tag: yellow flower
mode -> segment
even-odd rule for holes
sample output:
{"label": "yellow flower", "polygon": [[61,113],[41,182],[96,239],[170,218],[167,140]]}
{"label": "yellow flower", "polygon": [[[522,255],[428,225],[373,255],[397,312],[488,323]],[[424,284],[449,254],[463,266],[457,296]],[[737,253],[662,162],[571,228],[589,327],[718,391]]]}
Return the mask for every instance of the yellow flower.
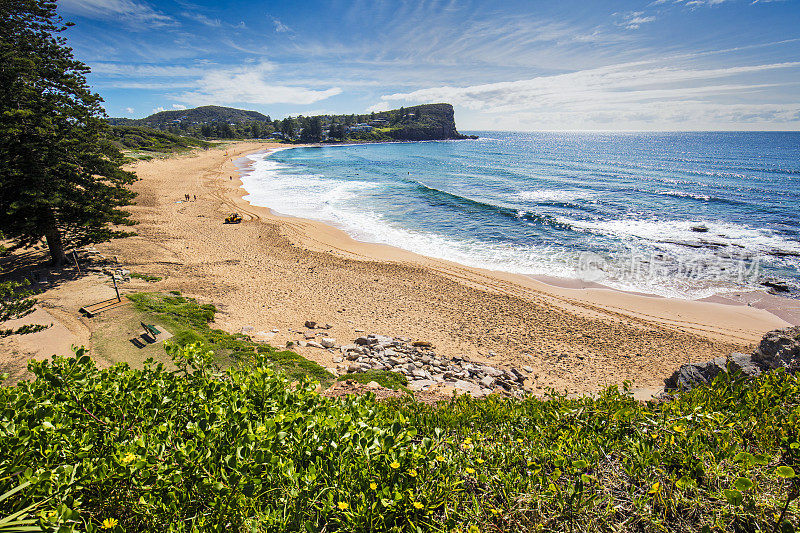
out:
{"label": "yellow flower", "polygon": [[468,533],[481,533],[479,528],[475,525],[470,525],[468,531]]}
{"label": "yellow flower", "polygon": [[464,441],[464,443],[468,445],[471,444],[472,440],[472,439],[468,437]]}
{"label": "yellow flower", "polygon": [[521,444],[524,442],[523,439],[519,438],[516,441]]}
{"label": "yellow flower", "polygon": [[395,461],[390,464],[390,467],[394,469],[398,469],[400,466],[399,462]]}
{"label": "yellow flower", "polygon": [[111,529],[118,525],[118,520],[114,518],[106,518],[102,523],[102,528],[105,529]]}
{"label": "yellow flower", "polygon": [[661,482],[655,482],[652,486],[650,490],[647,492],[650,494],[655,494],[659,493],[661,488],[660,483]]}
{"label": "yellow flower", "polygon": [[474,474],[475,472],[476,471],[472,468],[466,468],[466,472],[469,474]]}
{"label": "yellow flower", "polygon": [[409,475],[412,477],[416,477],[417,475],[417,471],[414,469],[413,469],[409,471]]}
{"label": "yellow flower", "polygon": [[417,509],[423,509],[424,507],[424,505],[422,503],[414,501],[413,506]]}
{"label": "yellow flower", "polygon": [[337,505],[340,510],[344,510],[348,509],[349,505],[348,503],[344,502],[339,502]]}
{"label": "yellow flower", "polygon": [[121,458],[120,462],[124,465],[126,465],[130,463],[136,459],[136,455],[129,453],[126,454],[126,455]]}
{"label": "yellow flower", "polygon": [[685,428],[682,424],[678,424],[672,427],[673,430],[678,433],[683,433],[685,432]]}
{"label": "yellow flower", "polygon": [[446,459],[442,456],[440,455],[436,457],[436,460],[442,462],[446,461],[444,460]]}
{"label": "yellow flower", "polygon": [[371,482],[370,485],[369,484],[371,490],[376,490],[377,488],[377,484],[375,482]]}
{"label": "yellow flower", "polygon": [[483,464],[485,461],[481,458],[477,458],[476,461],[479,464]]}

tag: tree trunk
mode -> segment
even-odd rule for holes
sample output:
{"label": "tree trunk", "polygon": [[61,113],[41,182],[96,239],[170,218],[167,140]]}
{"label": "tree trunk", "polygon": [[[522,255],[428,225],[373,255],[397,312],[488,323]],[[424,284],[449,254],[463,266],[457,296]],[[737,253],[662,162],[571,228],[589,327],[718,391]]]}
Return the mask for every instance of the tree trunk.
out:
{"label": "tree trunk", "polygon": [[62,266],[66,260],[62,238],[60,231],[53,225],[47,230],[45,235],[51,258],[51,264],[58,267]]}

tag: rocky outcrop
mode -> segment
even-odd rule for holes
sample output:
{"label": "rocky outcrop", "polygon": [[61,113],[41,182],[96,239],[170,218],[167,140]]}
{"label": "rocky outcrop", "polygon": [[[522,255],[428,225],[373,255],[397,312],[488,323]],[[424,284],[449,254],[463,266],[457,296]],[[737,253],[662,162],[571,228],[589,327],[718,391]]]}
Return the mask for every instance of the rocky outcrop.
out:
{"label": "rocky outcrop", "polygon": [[339,354],[334,357],[336,368],[331,370],[341,375],[377,370],[396,372],[405,376],[409,381],[409,389],[416,391],[425,391],[440,384],[477,396],[499,392],[516,396],[523,395],[524,384],[530,373],[527,369],[521,370],[512,367],[498,368],[472,360],[465,356],[446,358],[437,354],[432,343],[425,341],[410,342],[407,338],[370,334],[356,338],[352,344],[337,345],[334,338],[323,338],[319,341],[300,342],[304,345],[327,350]]}
{"label": "rocky outcrop", "polygon": [[727,357],[721,357],[705,363],[683,365],[665,380],[665,390],[688,390],[702,384],[710,383],[720,372],[735,372],[749,378],[757,377],[761,373],[783,368],[792,373],[800,371],[800,326],[770,331],[763,337],[757,349],[751,354],[732,353]]}

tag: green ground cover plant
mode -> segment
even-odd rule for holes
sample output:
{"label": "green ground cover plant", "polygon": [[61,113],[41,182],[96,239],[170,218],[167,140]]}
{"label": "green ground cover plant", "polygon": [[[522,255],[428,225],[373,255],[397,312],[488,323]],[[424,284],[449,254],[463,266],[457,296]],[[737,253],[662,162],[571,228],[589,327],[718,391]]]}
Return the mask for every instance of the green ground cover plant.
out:
{"label": "green ground cover plant", "polygon": [[36,519],[39,527],[56,531],[464,531],[794,531],[798,524],[798,427],[800,379],[779,371],[750,382],[725,377],[666,402],[638,403],[624,389],[610,388],[596,398],[569,398],[554,393],[548,398],[511,399],[458,397],[431,407],[406,399],[377,402],[372,394],[335,400],[320,396],[314,382],[305,378],[294,385],[261,353],[246,365],[219,371],[210,352],[197,345],[169,348],[178,371],[152,363],[139,370],[124,364],[98,370],[82,348],[72,357],[29,363],[36,380],[0,388],[0,490],[0,518]]}
{"label": "green ground cover plant", "polygon": [[131,272],[130,275],[131,278],[140,279],[144,281],[153,282],[157,282],[162,280],[163,278],[159,276],[145,274],[133,272]]}
{"label": "green ground cover plant", "polygon": [[354,381],[358,383],[367,384],[374,381],[386,388],[397,390],[401,390],[410,393],[412,392],[407,388],[408,382],[407,377],[400,373],[383,370],[369,370],[369,371],[347,374],[338,377],[337,381]]}
{"label": "green ground cover plant", "polygon": [[195,343],[216,354],[217,362],[225,366],[233,364],[245,364],[252,360],[255,354],[271,362],[277,370],[284,372],[289,379],[295,381],[305,377],[315,379],[324,384],[330,384],[335,377],[317,363],[308,360],[290,350],[279,350],[271,346],[252,341],[249,336],[242,334],[232,334],[208,326],[214,319],[216,308],[213,304],[200,304],[195,299],[182,296],[179,291],[170,291],[170,294],[152,293],[137,293],[126,296],[133,302],[135,308],[147,315],[155,317],[165,325],[174,336],[171,341],[180,347]]}

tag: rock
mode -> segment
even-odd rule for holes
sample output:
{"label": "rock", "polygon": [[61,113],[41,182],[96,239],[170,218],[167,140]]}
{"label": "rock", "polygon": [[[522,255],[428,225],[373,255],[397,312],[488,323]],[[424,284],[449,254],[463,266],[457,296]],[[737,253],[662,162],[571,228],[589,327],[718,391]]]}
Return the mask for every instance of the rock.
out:
{"label": "rock", "polygon": [[495,383],[497,381],[491,376],[487,375],[487,376],[480,380],[480,384],[485,388],[491,389]]}
{"label": "rock", "polygon": [[411,372],[414,377],[417,378],[422,379],[427,377],[425,371],[421,369],[417,368],[413,368]]}
{"label": "rock", "polygon": [[350,373],[357,372],[361,371],[361,366],[357,363],[349,363],[347,366],[347,371]]}
{"label": "rock", "polygon": [[309,321],[311,320],[304,322],[305,327],[309,329],[315,329],[317,324],[315,321]]}
{"label": "rock", "polygon": [[308,341],[306,344],[307,346],[316,348],[320,349],[324,349],[324,346],[319,343],[315,341]]}
{"label": "rock", "polygon": [[339,357],[334,357],[333,360],[334,363],[341,363],[343,360],[343,358]]}
{"label": "rock", "polygon": [[781,367],[788,368],[795,366],[800,359],[800,326],[771,331],[764,335],[757,350],[753,355],[755,363],[763,370],[769,370]]}
{"label": "rock", "polygon": [[241,329],[241,333],[244,334],[254,331],[254,327],[252,326],[243,326]]}
{"label": "rock", "polygon": [[787,283],[777,280],[768,280],[760,283],[771,290],[768,292],[777,293],[790,293],[791,287]]}
{"label": "rock", "polygon": [[528,373],[533,373],[533,368],[529,366],[522,366],[523,370]]}
{"label": "rock", "polygon": [[495,357],[497,354],[493,351],[489,351],[488,353],[488,357]]}
{"label": "rock", "polygon": [[697,225],[691,227],[691,231],[701,233],[705,233],[709,231],[708,227],[704,225]]}
{"label": "rock", "polygon": [[358,345],[365,346],[369,345],[374,344],[377,342],[376,340],[366,337],[361,336],[354,340],[354,343]]}
{"label": "rock", "polygon": [[429,348],[433,348],[433,346],[431,342],[425,341],[413,341],[412,346],[416,347]]}
{"label": "rock", "polygon": [[370,382],[366,384],[366,387],[370,389],[377,389],[381,388],[381,385],[375,381],[370,381]]}
{"label": "rock", "polygon": [[760,367],[754,362],[754,356],[738,353],[731,353],[728,359],[729,369],[733,372],[740,372],[745,376],[751,378],[759,376],[762,372]]}
{"label": "rock", "polygon": [[721,357],[705,363],[699,364],[687,364],[683,365],[668,378],[665,381],[665,389],[670,390],[689,390],[699,385],[709,383],[721,372],[726,371],[726,359]]}
{"label": "rock", "polygon": [[437,383],[435,381],[427,379],[420,379],[409,383],[408,388],[413,391],[421,391],[426,390]]}
{"label": "rock", "polygon": [[332,328],[333,326],[331,324],[327,324],[327,323],[319,328],[328,330]]}
{"label": "rock", "polygon": [[327,337],[323,337],[320,342],[323,347],[327,348],[331,348],[335,347],[337,341],[333,338]]}
{"label": "rock", "polygon": [[477,397],[483,395],[481,391],[481,387],[474,383],[466,381],[461,380],[457,380],[451,383],[451,385],[454,389],[462,391],[464,393],[468,393],[472,395]]}

